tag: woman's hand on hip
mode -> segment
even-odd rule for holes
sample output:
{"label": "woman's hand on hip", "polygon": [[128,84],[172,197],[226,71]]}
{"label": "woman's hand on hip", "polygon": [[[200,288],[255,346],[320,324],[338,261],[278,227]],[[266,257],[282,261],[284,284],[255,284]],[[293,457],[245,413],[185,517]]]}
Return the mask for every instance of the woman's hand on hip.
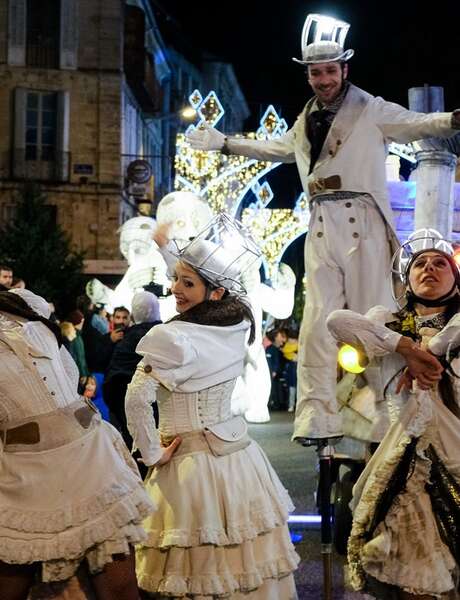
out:
{"label": "woman's hand on hip", "polygon": [[170,444],[163,449],[163,453],[160,459],[155,463],[154,467],[159,467],[164,465],[168,463],[172,458],[177,449],[183,440],[177,435]]}

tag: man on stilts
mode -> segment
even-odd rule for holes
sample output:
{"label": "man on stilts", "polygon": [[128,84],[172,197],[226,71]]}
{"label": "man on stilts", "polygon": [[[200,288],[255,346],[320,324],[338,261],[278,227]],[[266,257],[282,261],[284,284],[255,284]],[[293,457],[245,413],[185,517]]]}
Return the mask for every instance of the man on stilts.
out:
{"label": "man on stilts", "polygon": [[393,227],[392,209],[387,195],[385,165],[389,142],[406,143],[428,137],[451,137],[460,127],[460,111],[427,114],[414,112],[365,92],[348,81],[348,62],[355,52],[344,49],[344,41],[350,24],[322,15],[312,14],[307,17],[302,34],[302,60],[293,59],[307,68],[308,81],[315,95],[309,100],[293,126],[285,135],[273,140],[253,140],[226,136],[210,126],[195,130],[187,136],[193,148],[204,150],[219,150],[224,153],[242,155],[263,161],[296,162],[304,190],[310,202],[311,218],[305,246],[305,266],[307,279],[306,300],[299,341],[298,374],[298,398],[293,440],[333,440],[342,437],[342,425],[336,401],[336,371],[337,347],[326,327],[326,318],[333,310],[345,307],[363,313],[376,303],[392,305],[388,273],[392,252],[399,244]]}

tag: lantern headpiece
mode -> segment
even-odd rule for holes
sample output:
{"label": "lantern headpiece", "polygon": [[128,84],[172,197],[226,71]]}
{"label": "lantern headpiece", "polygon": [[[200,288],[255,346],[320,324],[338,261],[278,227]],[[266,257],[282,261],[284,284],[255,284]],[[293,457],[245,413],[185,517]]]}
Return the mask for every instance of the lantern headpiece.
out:
{"label": "lantern headpiece", "polygon": [[350,49],[345,51],[344,46],[345,39],[350,26],[347,22],[343,21],[327,16],[319,14],[309,14],[304,25],[301,38],[301,44],[302,60],[295,58],[292,59],[298,63],[304,65],[337,61],[341,62],[348,61],[354,54],[354,50]]}

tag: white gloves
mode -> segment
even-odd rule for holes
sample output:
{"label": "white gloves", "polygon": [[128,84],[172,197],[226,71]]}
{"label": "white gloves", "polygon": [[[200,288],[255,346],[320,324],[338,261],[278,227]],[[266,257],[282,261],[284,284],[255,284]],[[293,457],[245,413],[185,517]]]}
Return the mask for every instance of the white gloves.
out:
{"label": "white gloves", "polygon": [[221,150],[224,145],[225,139],[225,135],[209,125],[205,123],[202,127],[195,129],[188,134],[187,133],[186,139],[193,149],[205,151],[216,151]]}

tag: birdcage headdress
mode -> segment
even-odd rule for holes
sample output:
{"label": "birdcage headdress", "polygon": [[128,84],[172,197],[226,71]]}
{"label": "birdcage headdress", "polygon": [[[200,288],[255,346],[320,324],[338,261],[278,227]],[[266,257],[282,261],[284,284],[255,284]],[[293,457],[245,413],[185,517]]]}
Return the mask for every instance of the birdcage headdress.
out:
{"label": "birdcage headdress", "polygon": [[261,252],[248,230],[238,221],[225,213],[218,213],[196,237],[183,248],[174,253],[178,259],[189,265],[199,273],[207,282],[216,287],[222,287],[237,295],[245,295],[246,291],[241,281],[242,274],[261,257]]}

